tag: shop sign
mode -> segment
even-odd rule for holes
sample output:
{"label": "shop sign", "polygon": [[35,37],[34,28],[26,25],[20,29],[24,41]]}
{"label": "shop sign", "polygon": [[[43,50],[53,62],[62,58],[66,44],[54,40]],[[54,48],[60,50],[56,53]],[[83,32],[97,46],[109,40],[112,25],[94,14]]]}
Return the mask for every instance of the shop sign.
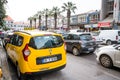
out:
{"label": "shop sign", "polygon": [[99,24],[98,22],[98,27],[110,27],[110,22],[100,22]]}

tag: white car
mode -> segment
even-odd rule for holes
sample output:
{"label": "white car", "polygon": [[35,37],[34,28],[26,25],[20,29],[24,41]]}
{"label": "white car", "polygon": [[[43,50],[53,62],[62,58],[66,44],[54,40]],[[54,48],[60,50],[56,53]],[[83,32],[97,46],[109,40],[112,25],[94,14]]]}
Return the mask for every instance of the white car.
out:
{"label": "white car", "polygon": [[100,63],[103,67],[110,68],[113,66],[119,67],[120,69],[120,43],[119,45],[115,45],[105,46],[97,49],[94,53],[95,53],[97,57],[96,59],[99,63],[100,61]]}

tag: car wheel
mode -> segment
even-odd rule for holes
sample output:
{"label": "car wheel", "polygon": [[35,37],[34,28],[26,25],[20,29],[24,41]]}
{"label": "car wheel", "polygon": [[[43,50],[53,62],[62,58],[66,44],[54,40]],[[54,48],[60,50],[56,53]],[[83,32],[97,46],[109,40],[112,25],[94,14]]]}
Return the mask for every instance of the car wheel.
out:
{"label": "car wheel", "polygon": [[19,69],[19,66],[17,64],[17,72],[18,80],[24,80],[24,78],[23,73],[22,75]]}
{"label": "car wheel", "polygon": [[111,45],[112,43],[109,39],[106,43],[107,45]]}
{"label": "car wheel", "polygon": [[76,56],[80,55],[79,50],[77,48],[73,48],[73,54]]}
{"label": "car wheel", "polygon": [[100,58],[100,62],[102,66],[107,68],[111,68],[113,65],[112,59],[107,55],[102,55]]}

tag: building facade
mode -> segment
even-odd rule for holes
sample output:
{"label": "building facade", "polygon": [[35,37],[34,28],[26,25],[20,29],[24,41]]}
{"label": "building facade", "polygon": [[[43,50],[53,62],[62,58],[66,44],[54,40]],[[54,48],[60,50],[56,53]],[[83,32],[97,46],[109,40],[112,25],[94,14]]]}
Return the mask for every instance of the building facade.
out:
{"label": "building facade", "polygon": [[96,10],[91,10],[91,11],[84,13],[76,15],[72,15],[70,21],[71,19],[70,24],[71,29],[83,29],[83,28],[87,30],[88,31],[90,31],[90,29],[97,28],[98,28],[98,24],[97,24],[99,20],[100,22],[100,11]]}
{"label": "building facade", "polygon": [[120,28],[120,7],[119,3],[120,5],[120,0],[102,0],[101,11],[100,16],[100,20],[101,20],[98,24],[99,27],[104,28],[118,29]]}
{"label": "building facade", "polygon": [[22,30],[26,27],[29,27],[29,23],[21,22],[14,22],[14,20],[9,16],[8,16],[4,18],[5,24],[7,28],[14,30]]}

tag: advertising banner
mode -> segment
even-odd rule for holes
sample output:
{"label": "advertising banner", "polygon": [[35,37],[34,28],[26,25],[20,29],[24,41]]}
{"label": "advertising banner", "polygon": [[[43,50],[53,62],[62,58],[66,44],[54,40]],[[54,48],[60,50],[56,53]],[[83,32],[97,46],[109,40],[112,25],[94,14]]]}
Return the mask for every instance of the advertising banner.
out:
{"label": "advertising banner", "polygon": [[113,18],[115,22],[116,23],[120,23],[120,0],[114,0],[114,9],[113,16],[114,14]]}

